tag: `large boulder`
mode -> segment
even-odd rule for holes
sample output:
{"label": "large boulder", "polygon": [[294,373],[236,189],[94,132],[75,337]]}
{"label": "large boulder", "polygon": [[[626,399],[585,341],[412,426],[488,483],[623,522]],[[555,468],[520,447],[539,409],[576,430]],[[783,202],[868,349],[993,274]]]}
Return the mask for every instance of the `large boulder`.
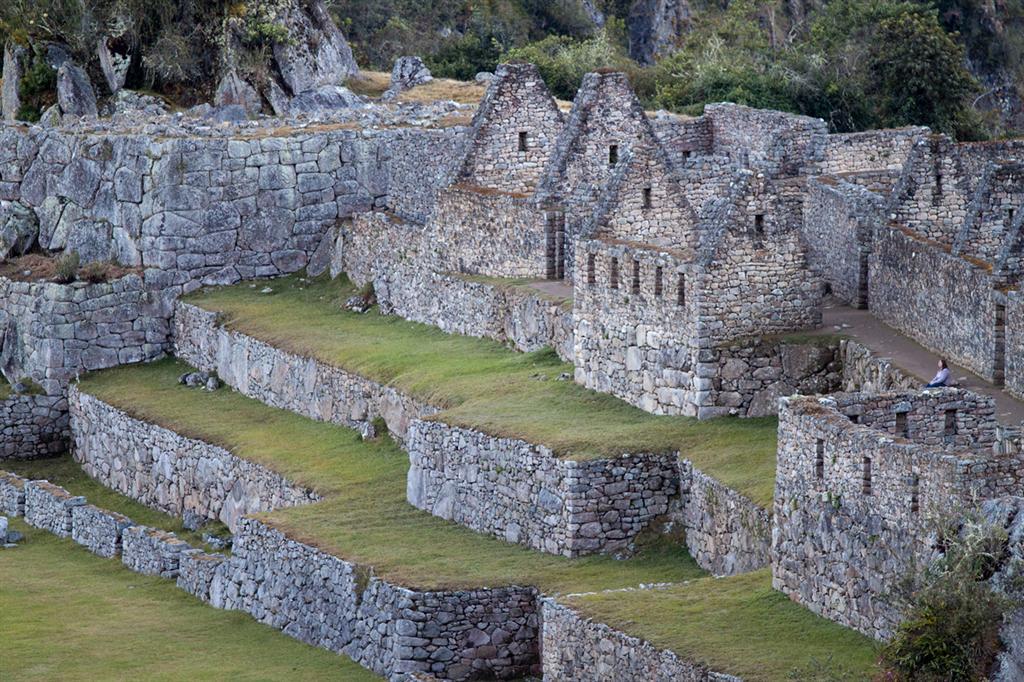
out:
{"label": "large boulder", "polygon": [[429,70],[420,57],[413,56],[404,56],[395,60],[391,74],[389,88],[384,94],[384,99],[392,99],[402,92],[419,85],[427,83],[433,80]]}
{"label": "large boulder", "polygon": [[249,115],[261,112],[262,102],[257,90],[240,77],[233,69],[224,74],[217,87],[214,98],[214,105],[218,107],[233,105],[241,106]]}
{"label": "large boulder", "polygon": [[35,243],[39,233],[39,221],[34,211],[18,202],[0,201],[0,262],[13,255],[24,255]]}
{"label": "large boulder", "polygon": [[318,89],[302,92],[290,101],[290,113],[295,114],[303,113],[310,114],[326,111],[350,108],[356,108],[366,106],[364,99],[342,86],[323,86]]}
{"label": "large boulder", "polygon": [[25,49],[15,44],[11,41],[7,41],[4,48],[3,59],[3,82],[0,91],[0,116],[5,120],[11,121],[15,120],[21,105],[19,93],[19,84],[23,74],[26,53]]}
{"label": "large boulder", "polygon": [[314,0],[308,3],[293,2],[286,11],[283,20],[291,40],[275,44],[274,58],[283,81],[292,94],[298,94],[325,86],[341,85],[352,75],[357,73],[358,69],[350,47],[321,0]]}
{"label": "large boulder", "polygon": [[65,61],[57,70],[57,98],[63,116],[73,116],[78,117],[98,115],[97,99],[91,82],[86,72],[80,67],[70,61]]}
{"label": "large boulder", "polygon": [[116,94],[124,87],[131,60],[130,55],[124,55],[111,50],[108,37],[102,37],[98,40],[97,49],[97,57],[108,88],[112,94]]}
{"label": "large boulder", "polygon": [[692,24],[692,13],[689,0],[637,0],[631,7],[627,22],[630,56],[642,64],[652,64],[656,57],[664,55],[672,51],[682,36],[689,31]]}

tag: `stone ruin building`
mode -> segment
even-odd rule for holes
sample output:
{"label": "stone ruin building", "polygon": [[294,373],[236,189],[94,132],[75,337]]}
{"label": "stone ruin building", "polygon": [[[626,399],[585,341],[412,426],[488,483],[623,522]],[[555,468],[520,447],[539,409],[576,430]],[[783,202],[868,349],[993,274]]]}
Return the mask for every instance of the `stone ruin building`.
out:
{"label": "stone ruin building", "polygon": [[[603,634],[579,651],[548,649],[559,629],[594,634],[531,587],[430,593],[374,578],[364,586],[355,565],[297,540],[249,515],[319,500],[318,495],[226,450],[133,418],[76,387],[80,374],[173,354],[253,399],[367,434],[379,418],[409,457],[407,502],[490,537],[568,558],[619,552],[667,519],[684,530],[686,547],[702,568],[724,576],[771,566],[773,586],[810,610],[876,638],[891,638],[906,603],[899,580],[935,558],[933,524],[938,510],[1021,493],[1020,431],[997,423],[991,399],[958,389],[916,391],[917,382],[851,340],[810,343],[793,334],[820,328],[826,297],[869,310],[888,325],[1024,398],[1024,308],[1018,293],[1024,200],[1021,142],[954,143],[923,128],[836,135],[821,120],[723,103],[694,118],[645,112],[622,73],[588,73],[571,107],[555,102],[534,65],[501,64],[475,112],[454,103],[366,105],[324,121],[293,119],[214,125],[170,117],[114,123],[89,118],[52,127],[5,124],[0,129],[0,237],[8,256],[76,252],[83,263],[114,261],[120,274],[111,281],[69,283],[0,277],[0,373],[19,389],[0,402],[0,460],[53,455],[73,444],[86,472],[123,494],[173,513],[222,519],[237,536],[231,557],[190,554],[185,544],[37,482],[0,475],[0,508],[152,574],[165,575],[214,606],[244,610],[303,640],[346,654],[391,679],[428,669],[443,679],[520,676],[560,656],[558,679],[588,679]],[[344,275],[373,293],[381,311],[454,333],[491,338],[527,352],[549,347],[574,367],[573,381],[654,414],[708,418],[779,415],[774,507],[756,504],[673,453],[632,452],[587,462],[558,460],[546,446],[431,420],[442,407],[230,330],[215,314],[179,298],[204,287],[302,272],[311,277]],[[515,652],[499,657],[487,631],[467,644],[467,625],[481,610],[515,634]],[[466,658],[430,659],[397,639],[437,639]],[[162,480],[145,467],[152,449],[178,456],[181,471]],[[198,484],[207,461],[217,461],[235,488]],[[338,577],[327,593],[315,592],[303,579],[309,569]],[[242,587],[259,582],[290,595],[274,604]],[[636,652],[630,675],[662,669]]]}

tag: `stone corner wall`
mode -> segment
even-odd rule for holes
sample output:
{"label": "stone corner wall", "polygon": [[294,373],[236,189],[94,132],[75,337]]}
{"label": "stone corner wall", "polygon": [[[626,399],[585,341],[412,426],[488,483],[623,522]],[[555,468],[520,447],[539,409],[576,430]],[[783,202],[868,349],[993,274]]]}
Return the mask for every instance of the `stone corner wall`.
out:
{"label": "stone corner wall", "polygon": [[666,513],[677,492],[677,455],[632,454],[610,459],[579,462],[555,457],[547,448],[516,439],[500,438],[434,421],[416,420],[410,430],[407,498],[411,505],[470,528],[550,553],[573,557],[602,552],[626,551],[635,537],[656,518]]}
{"label": "stone corner wall", "polygon": [[29,483],[27,479],[5,471],[0,471],[0,514],[16,517],[24,516],[25,508],[25,485]]}
{"label": "stone corner wall", "polygon": [[69,428],[66,398],[59,396],[24,394],[12,394],[0,403],[0,461],[32,459],[56,456],[68,450]]}
{"label": "stone corner wall", "polygon": [[134,524],[131,519],[121,514],[102,509],[90,504],[86,504],[72,508],[72,529],[71,538],[77,543],[84,546],[95,554],[108,558],[121,554],[123,532]]}
{"label": "stone corner wall", "polygon": [[767,510],[697,469],[687,460],[681,463],[682,519],[688,551],[700,567],[718,576],[749,572],[765,567],[770,563],[771,545],[771,513]]}
{"label": "stone corner wall", "polygon": [[86,504],[85,498],[71,495],[66,489],[44,480],[25,482],[24,519],[29,525],[42,529],[61,537],[70,537],[72,532],[72,512],[74,507]]}

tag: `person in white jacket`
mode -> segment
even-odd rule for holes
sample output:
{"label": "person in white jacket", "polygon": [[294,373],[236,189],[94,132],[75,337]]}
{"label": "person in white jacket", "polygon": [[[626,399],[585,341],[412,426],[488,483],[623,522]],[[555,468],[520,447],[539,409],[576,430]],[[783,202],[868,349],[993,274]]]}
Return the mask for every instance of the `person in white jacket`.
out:
{"label": "person in white jacket", "polygon": [[938,363],[939,370],[931,382],[927,384],[926,388],[944,387],[949,385],[950,371],[946,362],[944,359],[940,359]]}

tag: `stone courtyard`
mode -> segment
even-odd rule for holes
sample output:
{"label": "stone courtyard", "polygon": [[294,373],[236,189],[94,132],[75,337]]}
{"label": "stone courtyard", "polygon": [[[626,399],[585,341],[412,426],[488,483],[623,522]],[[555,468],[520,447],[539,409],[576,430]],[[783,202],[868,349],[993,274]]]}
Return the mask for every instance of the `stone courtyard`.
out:
{"label": "stone courtyard", "polygon": [[[721,102],[696,117],[645,111],[622,72],[588,73],[573,103],[555,101],[534,64],[501,64],[477,104],[403,101],[398,94],[433,82],[422,61],[404,58],[382,97],[311,115],[299,86],[277,116],[218,121],[203,112],[122,111],[115,117],[77,116],[69,103],[41,124],[0,123],[0,469],[0,564],[55,535],[54,551],[80,551],[179,587],[199,609],[239,612],[302,643],[337,654],[338,666],[393,680],[688,680],[801,679],[801,666],[837,653],[859,679],[873,679],[878,642],[892,640],[911,603],[901,584],[943,553],[932,531],[940,518],[978,506],[1007,534],[1006,551],[989,579],[1006,591],[1023,552],[1024,305],[1018,291],[1024,262],[1024,142],[958,143],[922,127],[832,135],[822,120]],[[1017,680],[1024,674],[1021,619],[1007,618],[991,680]],[[715,633],[703,650],[693,632],[664,635],[633,610],[639,606],[673,622]],[[921,390],[938,355],[955,365],[955,386]],[[764,649],[735,657],[728,639],[742,629]],[[746,616],[754,596],[778,609],[771,619]],[[775,660],[790,647],[801,648],[800,662]]]}

